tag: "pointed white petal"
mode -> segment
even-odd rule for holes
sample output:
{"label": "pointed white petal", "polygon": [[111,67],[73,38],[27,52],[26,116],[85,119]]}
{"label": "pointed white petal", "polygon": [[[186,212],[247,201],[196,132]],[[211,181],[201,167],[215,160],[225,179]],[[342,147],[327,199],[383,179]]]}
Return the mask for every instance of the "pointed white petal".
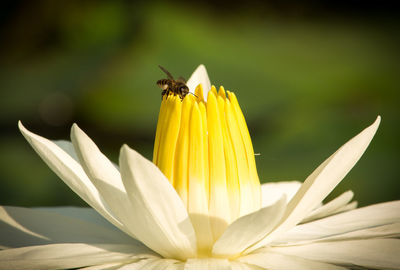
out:
{"label": "pointed white petal", "polygon": [[[79,163],[80,163],[80,161],[73,145],[72,142],[64,140],[53,140],[54,143],[62,149]],[[112,163],[114,167],[118,170],[119,170],[118,166],[114,163]]]}
{"label": "pointed white petal", "polygon": [[184,270],[185,264],[184,262],[178,262],[174,263],[170,265],[165,269],[167,270]]}
{"label": "pointed white petal", "polygon": [[175,260],[160,258],[152,258],[150,259],[143,260],[125,265],[118,269],[121,270],[137,270],[141,269],[146,270],[165,270],[169,269],[173,270],[177,269],[178,270],[179,268],[177,264],[180,264],[182,269],[183,269],[183,264]]}
{"label": "pointed white petal", "polygon": [[213,247],[212,253],[217,257],[231,257],[242,252],[244,250],[264,237],[273,229],[283,216],[286,204],[286,198],[284,196],[274,204],[242,217],[233,222],[216,242]]}
{"label": "pointed white petal", "polygon": [[113,224],[119,228],[123,228],[122,224],[114,217],[112,215],[98,191],[89,179],[79,163],[75,161],[72,157],[54,143],[25,129],[21,122],[19,122],[19,129],[26,139],[45,162],[67,185],[85,201]]}
{"label": "pointed white petal", "polygon": [[279,200],[284,194],[289,202],[300,188],[302,183],[298,181],[283,181],[281,182],[275,182],[265,183],[261,185],[262,199],[262,207],[265,207],[273,204],[278,200]]}
{"label": "pointed white petal", "polygon": [[11,248],[35,245],[40,245],[58,243],[76,243],[99,244],[125,244],[137,247],[137,252],[145,252],[153,254],[148,248],[138,241],[131,238],[114,227],[115,228],[106,227],[81,219],[63,215],[48,211],[16,207],[0,207],[0,247],[7,248]]}
{"label": "pointed white petal", "polygon": [[120,231],[118,228],[113,225],[102,216],[98,212],[91,208],[87,207],[78,207],[68,206],[60,207],[40,207],[30,208],[30,209],[53,213],[66,217],[70,217],[72,218],[81,220],[99,226],[105,227],[108,229]]}
{"label": "pointed white petal", "polygon": [[340,213],[356,209],[358,205],[358,202],[356,201],[354,201],[341,207],[336,210],[334,214]]}
{"label": "pointed white petal", "polygon": [[283,244],[277,245],[280,243],[271,243],[271,245],[284,246],[301,245],[320,242],[325,242],[342,241],[363,239],[378,238],[400,238],[400,223],[392,223],[394,224],[389,224],[370,228],[362,229],[346,233],[324,237],[323,238],[313,239],[308,240],[308,239],[292,242],[287,242]]}
{"label": "pointed white petal", "polygon": [[[177,261],[165,259],[158,259],[148,264],[144,267],[141,269],[150,270],[165,270],[169,268],[170,266],[174,266],[172,265]],[[129,269],[128,267],[127,270]]]}
{"label": "pointed white petal", "polygon": [[71,139],[76,152],[78,157],[81,162],[82,166],[89,177],[107,182],[115,188],[123,192],[125,191],[122,183],[119,171],[113,166],[111,161],[103,154],[92,140],[79,128],[77,124],[73,124],[71,131]]}
{"label": "pointed white petal", "polygon": [[81,268],[79,269],[82,270],[117,270],[117,269],[119,270],[121,266],[125,265],[121,263],[108,263],[106,264],[92,266]]}
{"label": "pointed white petal", "polygon": [[57,244],[34,246],[2,250],[0,252],[0,270],[16,269],[20,270],[45,269],[64,269],[77,268],[105,263],[121,262],[138,258],[147,257],[139,254],[135,254],[135,247],[130,245],[121,245],[103,244],[91,245],[79,243],[69,243],[67,244]]}
{"label": "pointed white petal", "polygon": [[350,202],[354,195],[355,194],[351,191],[347,191],[345,192],[328,203],[314,210],[305,218],[301,221],[304,223],[324,217],[337,213],[342,209],[346,209],[342,207],[344,207]]}
{"label": "pointed white petal", "polygon": [[354,265],[377,269],[400,269],[400,239],[368,239],[364,240],[339,241],[315,243],[305,245],[274,248],[278,251],[285,254],[302,257],[308,259],[344,265]]}
{"label": "pointed white petal", "polygon": [[231,261],[231,269],[234,270],[267,270],[266,268],[262,268],[258,266],[252,265],[247,264],[238,262],[236,261]]}
{"label": "pointed white petal", "polygon": [[[378,238],[400,238],[400,223],[393,223],[395,224],[390,224],[359,230],[347,233],[332,236],[309,241],[307,242],[328,242],[342,240],[340,241],[349,240],[363,239]],[[304,242],[301,243],[304,244]]]}
{"label": "pointed white petal", "polygon": [[199,84],[202,84],[203,88],[204,100],[207,100],[207,95],[211,88],[211,83],[208,76],[205,66],[201,64],[197,68],[193,73],[187,82],[187,86],[188,86],[191,93],[195,93],[194,92],[196,88]]}
{"label": "pointed white petal", "polygon": [[226,259],[206,258],[202,259],[188,259],[185,265],[184,270],[206,270],[204,269],[211,270],[231,270],[231,266],[228,260]]}
{"label": "pointed white petal", "polygon": [[238,258],[238,261],[246,263],[251,264],[271,270],[293,269],[300,270],[344,270],[345,268],[321,262],[306,259],[296,256],[292,256],[278,253],[273,251],[275,250],[265,248],[255,254],[250,254],[246,256]]}
{"label": "pointed white petal", "polygon": [[[123,223],[125,231],[134,238],[135,236],[131,229],[132,224],[136,223],[137,216],[131,214],[135,212],[126,192],[122,182],[120,173],[110,160],[103,154],[92,140],[74,123],[71,130],[71,139],[82,166],[89,178],[102,196],[104,200],[108,205],[114,216]],[[122,204],[125,207],[121,207]]]}
{"label": "pointed white petal", "polygon": [[72,143],[72,142],[64,140],[53,140],[54,143],[62,149],[75,160],[79,163],[79,159],[75,151],[75,149]]}
{"label": "pointed white petal", "polygon": [[307,241],[337,235],[362,229],[400,222],[400,201],[396,201],[392,202],[389,202],[377,204],[365,207],[342,213],[312,222],[299,225],[286,232],[274,240],[274,244],[281,243],[290,243],[300,241]]}
{"label": "pointed white petal", "polygon": [[149,258],[151,259],[146,259],[140,260],[130,263],[125,264],[117,269],[120,270],[138,270],[142,269],[143,270],[147,270],[146,266],[150,263],[154,262],[157,259],[153,258]]}
{"label": "pointed white petal", "polygon": [[168,180],[154,164],[143,157],[135,151],[125,145],[121,148],[120,161],[120,165],[123,182],[125,186],[134,209],[134,213],[138,218],[135,224],[132,224],[132,229],[139,240],[152,249],[165,257],[182,258],[193,257],[196,253],[196,240],[195,233],[187,212],[180,198]]}
{"label": "pointed white petal", "polygon": [[315,170],[305,181],[297,193],[288,204],[285,214],[280,225],[269,235],[261,241],[249,249],[248,253],[269,243],[283,232],[288,230],[296,225],[322,201],[346,175],[360,158],[366,149],[375,134],[380,122],[379,115],[375,122],[345,144],[341,147]]}

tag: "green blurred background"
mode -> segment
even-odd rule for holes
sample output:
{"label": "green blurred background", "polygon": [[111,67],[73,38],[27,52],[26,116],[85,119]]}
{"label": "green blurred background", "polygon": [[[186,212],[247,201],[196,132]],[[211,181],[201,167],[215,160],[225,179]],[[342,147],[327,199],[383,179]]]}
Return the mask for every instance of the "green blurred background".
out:
{"label": "green blurred background", "polygon": [[0,24],[1,39],[0,62],[0,204],[25,206],[84,205],[83,201],[55,176],[29,146],[17,129],[17,121],[21,120],[28,129],[50,139],[68,139],[71,124],[76,121],[108,156],[117,163],[120,145],[126,143],[151,159],[156,123],[160,101],[160,91],[154,83],[163,76],[157,65],[161,64],[177,76],[181,75],[187,78],[200,63],[206,64],[212,83],[236,92],[248,123],[254,146],[260,178],[263,182],[282,180],[304,180],[313,169],[345,142],[375,120],[378,113],[383,117],[380,129],[365,155],[333,193],[337,195],[349,188],[356,192],[355,198],[362,205],[400,198],[399,185],[399,97],[399,9],[386,1],[305,1],[301,2],[249,1],[245,4],[225,1],[189,2],[69,1],[2,1]]}

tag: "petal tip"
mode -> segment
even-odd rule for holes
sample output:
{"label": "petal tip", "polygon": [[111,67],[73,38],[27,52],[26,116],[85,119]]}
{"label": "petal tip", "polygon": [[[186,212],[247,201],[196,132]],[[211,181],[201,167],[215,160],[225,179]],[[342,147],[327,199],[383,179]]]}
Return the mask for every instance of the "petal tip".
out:
{"label": "petal tip", "polygon": [[75,133],[75,135],[80,132],[82,132],[82,131],[76,123],[73,123],[71,127],[71,135],[72,137]]}
{"label": "petal tip", "polygon": [[79,146],[79,143],[85,134],[84,133],[79,127],[76,123],[72,123],[74,124],[71,126],[70,136],[71,140],[74,145],[74,147]]}
{"label": "petal tip", "polygon": [[126,156],[131,149],[127,144],[123,144],[120,149],[120,154],[121,158],[122,156]]}
{"label": "petal tip", "polygon": [[186,83],[193,94],[196,88],[199,84],[202,84],[204,97],[205,101],[207,92],[210,90],[211,85],[209,77],[206,68],[203,64],[200,64],[195,70]]}
{"label": "petal tip", "polygon": [[349,197],[353,198],[354,196],[354,192],[351,190],[349,190],[345,192],[346,195],[347,193]]}
{"label": "petal tip", "polygon": [[22,120],[18,120],[18,127],[21,132],[27,131],[26,130],[26,129],[23,125],[21,121]]}
{"label": "petal tip", "polygon": [[18,127],[23,136],[28,140],[28,138],[31,138],[33,134],[32,132],[31,132],[27,129],[25,127],[19,119],[18,123]]}
{"label": "petal tip", "polygon": [[382,116],[378,115],[374,123],[374,124],[379,125],[381,121],[381,117]]}
{"label": "petal tip", "polygon": [[376,135],[375,134],[380,124],[381,120],[381,116],[379,114],[376,119],[370,126],[365,129],[365,130],[369,130],[371,132],[372,136],[372,137]]}
{"label": "petal tip", "polygon": [[203,72],[207,72],[206,69],[205,65],[204,64],[200,64],[197,68],[199,71]]}

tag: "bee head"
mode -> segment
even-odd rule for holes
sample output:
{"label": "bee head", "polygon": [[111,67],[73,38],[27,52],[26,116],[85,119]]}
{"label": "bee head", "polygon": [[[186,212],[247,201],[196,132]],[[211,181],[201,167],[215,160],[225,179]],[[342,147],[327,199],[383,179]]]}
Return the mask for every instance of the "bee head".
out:
{"label": "bee head", "polygon": [[179,90],[183,92],[189,92],[189,88],[185,85],[181,85],[180,87],[179,85]]}

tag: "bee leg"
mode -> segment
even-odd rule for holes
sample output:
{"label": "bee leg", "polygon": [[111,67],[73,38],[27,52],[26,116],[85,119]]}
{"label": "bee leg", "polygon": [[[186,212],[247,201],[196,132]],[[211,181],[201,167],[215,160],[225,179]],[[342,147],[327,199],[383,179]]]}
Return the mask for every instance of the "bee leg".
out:
{"label": "bee leg", "polygon": [[161,93],[161,100],[163,100],[163,96],[166,94],[167,90],[163,90]]}

